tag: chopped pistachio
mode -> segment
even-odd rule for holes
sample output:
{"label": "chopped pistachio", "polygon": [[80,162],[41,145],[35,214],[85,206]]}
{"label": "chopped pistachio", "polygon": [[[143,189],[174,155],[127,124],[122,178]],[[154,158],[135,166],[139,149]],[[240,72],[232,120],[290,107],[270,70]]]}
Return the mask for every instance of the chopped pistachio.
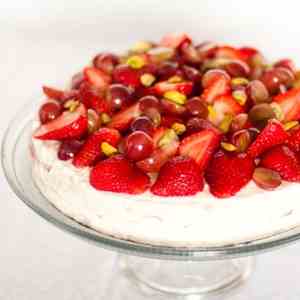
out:
{"label": "chopped pistachio", "polygon": [[159,141],[158,143],[159,147],[162,147],[168,145],[174,140],[178,138],[176,133],[175,130],[171,129],[167,129],[169,130],[166,130],[166,132]]}
{"label": "chopped pistachio", "polygon": [[299,122],[297,121],[291,121],[284,124],[284,129],[287,131],[297,126],[298,124],[299,126]]}
{"label": "chopped pistachio", "polygon": [[186,127],[185,125],[181,123],[176,122],[172,125],[172,129],[176,132],[177,135],[181,135],[182,134],[186,131]]}
{"label": "chopped pistachio", "polygon": [[234,86],[246,85],[250,82],[249,81],[247,78],[241,77],[235,77],[237,78],[233,78],[231,81],[231,84]]}
{"label": "chopped pistachio", "polygon": [[133,55],[128,58],[126,63],[132,68],[134,69],[138,69],[142,68],[145,64],[145,62],[144,58],[138,55]]}
{"label": "chopped pistachio", "polygon": [[150,73],[147,73],[143,74],[140,78],[141,83],[145,86],[148,87],[152,85],[156,79],[155,76]]}
{"label": "chopped pistachio", "polygon": [[226,115],[225,115],[219,126],[219,128],[223,133],[227,133],[229,131],[231,124],[233,120],[233,116],[228,114]]}
{"label": "chopped pistachio", "polygon": [[180,105],[184,105],[185,104],[187,99],[185,95],[177,91],[169,91],[164,93],[164,98],[173,102]]}
{"label": "chopped pistachio", "polygon": [[284,117],[283,112],[280,105],[277,103],[274,102],[270,104],[271,108],[272,108],[274,113],[275,113],[275,116],[277,120],[282,121]]}
{"label": "chopped pistachio", "polygon": [[101,121],[104,125],[108,124],[111,120],[111,118],[108,114],[104,113],[101,113],[100,117]]}
{"label": "chopped pistachio", "polygon": [[236,90],[232,92],[232,95],[235,100],[241,105],[244,106],[247,100],[247,95],[244,90]]}
{"label": "chopped pistachio", "polygon": [[231,152],[236,151],[237,147],[234,145],[230,143],[228,143],[222,142],[221,144],[222,148],[226,150],[227,151]]}
{"label": "chopped pistachio", "polygon": [[107,156],[111,156],[119,152],[118,151],[115,147],[114,147],[108,143],[106,142],[102,142],[101,145],[101,149],[103,153]]}
{"label": "chopped pistachio", "polygon": [[213,107],[212,105],[209,105],[207,106],[209,114],[209,119],[213,121],[214,120],[217,118],[217,113]]}
{"label": "chopped pistachio", "polygon": [[175,75],[171,77],[168,79],[168,82],[173,83],[179,83],[183,81],[182,77],[178,76],[179,75]]}
{"label": "chopped pistachio", "polygon": [[171,48],[163,47],[156,47],[151,49],[146,53],[150,55],[153,62],[158,63],[170,59],[174,56],[175,52],[175,50]]}
{"label": "chopped pistachio", "polygon": [[79,101],[73,100],[68,100],[64,105],[64,107],[70,111],[70,112],[74,112],[78,107],[79,105]]}

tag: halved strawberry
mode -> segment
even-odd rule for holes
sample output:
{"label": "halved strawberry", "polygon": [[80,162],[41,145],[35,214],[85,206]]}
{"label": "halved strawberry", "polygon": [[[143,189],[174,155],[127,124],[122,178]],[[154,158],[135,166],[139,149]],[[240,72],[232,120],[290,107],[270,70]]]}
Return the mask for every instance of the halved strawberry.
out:
{"label": "halved strawberry", "polygon": [[257,157],[264,152],[272,147],[277,145],[282,144],[288,139],[288,135],[283,126],[279,121],[275,120],[270,120],[267,125],[258,136],[254,142],[251,145],[248,150],[248,154],[252,157]]}
{"label": "halved strawberry", "polygon": [[34,134],[35,138],[43,140],[62,140],[67,139],[78,138],[82,136],[86,132],[87,128],[87,113],[85,107],[81,104],[74,112],[66,111],[62,113],[59,117],[52,121],[42,125],[38,128]]}
{"label": "halved strawberry", "polygon": [[89,83],[98,88],[103,90],[107,88],[107,87],[111,81],[111,77],[107,74],[101,70],[94,67],[86,67],[83,72],[85,78]]}
{"label": "halved strawberry", "polygon": [[207,182],[210,188],[210,192],[215,196],[219,198],[224,198],[228,197],[233,196],[238,192],[251,180],[255,167],[254,160],[245,154],[235,154],[225,153],[222,151],[218,151],[213,157],[210,162],[206,171],[205,176]]}
{"label": "halved strawberry", "polygon": [[141,115],[141,111],[139,105],[139,103],[135,103],[135,104],[119,112],[114,115],[111,121],[108,125],[109,128],[114,128],[121,131],[125,130],[129,128],[130,124],[133,120]]}
{"label": "halved strawberry", "polygon": [[109,113],[110,109],[108,101],[104,98],[104,94],[102,90],[94,86],[87,82],[83,82],[80,86],[79,93],[79,97],[82,103],[84,104],[87,109],[91,108],[95,110],[99,114],[103,112]]}
{"label": "halved strawberry", "polygon": [[123,65],[118,65],[113,71],[113,78],[114,82],[123,84],[130,87],[135,88],[141,87],[141,83],[140,78],[141,74],[140,70],[136,69],[134,69],[125,64],[121,64]]}
{"label": "halved strawberry", "polygon": [[286,144],[289,148],[295,152],[300,152],[300,128],[293,130],[292,129],[286,142]]}
{"label": "halved strawberry", "polygon": [[274,147],[265,153],[262,157],[260,164],[264,167],[270,169],[279,173],[282,178],[287,181],[296,182],[300,182],[300,166],[299,159],[293,151],[289,147],[282,145]]}
{"label": "halved strawberry", "polygon": [[209,121],[213,123],[215,125],[219,125],[222,121],[226,115],[234,116],[244,112],[245,108],[238,103],[231,95],[224,95],[216,98],[212,106],[212,113],[209,114]]}
{"label": "halved strawberry", "polygon": [[48,98],[56,100],[60,102],[64,102],[68,100],[73,99],[78,97],[78,91],[76,90],[65,90],[67,91],[57,89],[52,87],[44,86],[42,86],[44,94],[48,97]]}
{"label": "halved strawberry", "polygon": [[90,136],[88,138],[83,146],[79,152],[75,156],[73,160],[73,165],[79,168],[86,167],[91,165],[99,158],[103,155],[101,148],[101,143],[106,142],[113,146],[117,145],[121,137],[118,131],[114,129],[111,129],[103,127],[97,131]]}
{"label": "halved strawberry", "polygon": [[117,193],[138,194],[143,193],[150,185],[150,181],[149,177],[136,167],[133,163],[129,161],[121,155],[117,155],[107,159],[100,162],[91,170],[90,177],[90,183],[95,189],[104,191],[108,191]]}
{"label": "halved strawberry", "polygon": [[189,81],[182,82],[178,83],[171,83],[167,81],[163,81],[156,84],[155,84],[154,88],[156,92],[156,94],[161,96],[165,93],[169,91],[177,91],[188,96],[189,95],[190,95],[193,89],[193,82]]}
{"label": "halved strawberry", "polygon": [[156,195],[163,196],[185,196],[194,195],[198,192],[203,190],[204,185],[203,176],[194,160],[190,158],[179,156],[177,156],[167,161],[161,169],[158,176],[157,180],[151,188],[151,192]]}
{"label": "halved strawberry", "polygon": [[191,42],[191,38],[185,33],[172,33],[165,35],[160,42],[160,45],[164,47],[175,48],[177,48],[186,42],[190,43]]}
{"label": "halved strawberry", "polygon": [[294,88],[282,94],[276,95],[273,99],[273,101],[279,104],[282,110],[284,118],[285,123],[286,122],[294,120],[299,120],[300,118],[300,88]]}
{"label": "halved strawberry", "polygon": [[179,143],[178,138],[174,131],[166,128],[161,127],[155,130],[153,137],[153,141],[156,149],[152,153],[149,157],[141,161],[137,162],[137,166],[145,172],[158,172],[163,165],[168,161],[168,159],[175,155],[176,155],[178,149]]}
{"label": "halved strawberry", "polygon": [[211,70],[207,72],[206,72],[204,76],[202,78],[202,84],[204,88],[204,90],[201,96],[201,98],[205,100],[208,103],[213,103],[214,100],[219,96],[224,95],[229,93],[231,89],[230,81],[230,77],[225,71],[219,70]]}
{"label": "halved strawberry", "polygon": [[183,139],[180,144],[179,151],[180,155],[189,157],[195,160],[195,161],[199,166],[201,172],[205,169],[211,157],[219,146],[221,135],[216,132],[218,131],[211,129],[206,129],[199,132],[193,134]]}

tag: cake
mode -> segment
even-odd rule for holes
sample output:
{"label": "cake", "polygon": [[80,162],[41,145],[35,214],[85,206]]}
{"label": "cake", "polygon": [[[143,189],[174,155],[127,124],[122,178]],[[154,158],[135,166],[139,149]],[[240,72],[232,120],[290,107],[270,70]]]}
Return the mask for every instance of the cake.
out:
{"label": "cake", "polygon": [[106,235],[141,243],[174,247],[222,246],[246,242],[267,237],[297,227],[300,223],[300,205],[297,195],[300,179],[300,76],[291,59],[285,59],[269,64],[258,49],[247,47],[240,48],[210,43],[195,44],[187,34],[168,34],[158,43],[143,41],[136,44],[126,54],[101,53],[95,56],[92,63],[72,78],[71,86],[64,90],[44,86],[43,91],[47,99],[42,103],[35,121],[31,144],[33,155],[33,177],[39,189],[50,202],[63,213],[80,223]]}

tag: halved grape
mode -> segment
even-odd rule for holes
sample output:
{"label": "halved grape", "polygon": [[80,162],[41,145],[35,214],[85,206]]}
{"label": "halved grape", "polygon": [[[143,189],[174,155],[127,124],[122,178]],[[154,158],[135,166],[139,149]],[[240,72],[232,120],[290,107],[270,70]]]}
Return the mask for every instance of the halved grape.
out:
{"label": "halved grape", "polygon": [[121,84],[113,84],[109,86],[107,93],[107,98],[110,104],[112,111],[117,111],[129,105],[131,100],[132,96],[131,90],[126,86]]}
{"label": "halved grape", "polygon": [[143,111],[143,112],[151,108],[155,108],[159,110],[160,110],[160,103],[157,97],[149,95],[150,96],[145,96],[143,97],[139,100],[140,106],[139,106],[141,111]]}
{"label": "halved grape", "polygon": [[79,151],[83,145],[85,141],[81,141],[73,139],[71,140],[67,140],[62,142],[59,148],[58,153],[58,158],[61,160],[68,160],[74,158],[74,157]]}
{"label": "halved grape", "polygon": [[119,63],[119,57],[111,53],[101,53],[97,55],[96,55],[93,60],[93,64],[96,68],[100,69],[109,74],[111,74],[115,66]]}
{"label": "halved grape", "polygon": [[57,101],[53,100],[43,104],[40,108],[39,113],[39,118],[41,123],[44,124],[54,120],[55,119],[59,116],[61,115],[62,111],[63,110],[61,104]]}
{"label": "halved grape", "polygon": [[187,103],[186,102],[186,107],[188,114],[192,116],[201,118],[206,119],[208,115],[208,108],[205,102],[203,101],[198,97],[194,97],[190,99],[189,99]]}
{"label": "halved grape", "polygon": [[130,160],[137,161],[142,160],[148,157],[153,152],[154,146],[152,138],[149,135],[142,131],[136,131],[132,133],[126,138],[125,147],[125,154]]}
{"label": "halved grape", "polygon": [[152,135],[154,130],[154,125],[152,121],[146,116],[141,116],[143,117],[139,117],[134,120],[131,125],[131,130],[134,131],[142,131],[148,134],[148,135]]}

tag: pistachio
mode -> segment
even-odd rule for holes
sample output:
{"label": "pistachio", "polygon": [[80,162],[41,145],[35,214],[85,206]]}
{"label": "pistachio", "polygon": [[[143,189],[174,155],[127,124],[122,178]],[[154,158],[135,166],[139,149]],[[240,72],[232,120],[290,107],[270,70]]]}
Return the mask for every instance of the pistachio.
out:
{"label": "pistachio", "polygon": [[244,113],[243,113],[236,115],[233,119],[231,125],[231,130],[234,132],[238,131],[245,128],[245,126],[248,120],[248,114]]}
{"label": "pistachio", "polygon": [[185,104],[187,99],[185,95],[177,91],[168,91],[164,93],[164,98],[173,102],[179,105],[183,105]]}
{"label": "pistachio", "polygon": [[134,53],[144,53],[151,49],[152,47],[152,43],[147,41],[139,41],[133,45],[130,51]]}
{"label": "pistachio", "polygon": [[111,156],[117,153],[118,153],[118,149],[114,147],[108,143],[106,142],[102,142],[101,145],[101,149],[103,153],[107,156]]}
{"label": "pistachio", "polygon": [[299,125],[299,122],[297,121],[292,121],[288,122],[284,124],[284,129],[287,131]]}
{"label": "pistachio", "polygon": [[275,118],[280,121],[282,121],[284,119],[284,115],[280,105],[277,103],[274,102],[270,104],[271,108],[272,108],[275,115]]}
{"label": "pistachio", "polygon": [[101,121],[104,125],[108,124],[111,120],[111,118],[108,114],[104,113],[101,113],[100,117]]}
{"label": "pistachio", "polygon": [[133,55],[128,58],[126,62],[130,67],[134,69],[138,69],[142,68],[145,64],[145,62],[144,58],[138,55]]}
{"label": "pistachio", "polygon": [[247,95],[245,91],[246,90],[239,89],[232,92],[233,99],[234,98],[240,105],[244,106],[247,101]]}
{"label": "pistachio", "polygon": [[156,47],[151,49],[146,53],[150,55],[151,59],[154,63],[159,63],[167,60],[172,58],[174,56],[175,52],[175,50],[171,48],[163,47]]}
{"label": "pistachio", "polygon": [[251,136],[248,130],[244,129],[241,130],[236,132],[232,135],[231,142],[236,146],[237,150],[237,152],[245,152],[248,148],[251,142]]}
{"label": "pistachio", "polygon": [[221,147],[225,150],[229,152],[232,152],[237,150],[237,147],[234,145],[230,143],[222,142],[221,145]]}
{"label": "pistachio", "polygon": [[246,86],[249,82],[250,81],[246,78],[242,77],[235,77],[237,78],[233,78],[231,81],[231,85],[234,86]]}
{"label": "pistachio", "polygon": [[177,135],[181,135],[182,134],[186,131],[186,127],[185,125],[181,123],[176,122],[172,125],[172,129],[176,132]]}
{"label": "pistachio", "polygon": [[179,83],[183,81],[183,78],[177,75],[175,75],[171,77],[168,79],[168,82],[173,83]]}
{"label": "pistachio", "polygon": [[168,129],[159,141],[158,144],[159,147],[163,147],[170,144],[173,140],[178,139],[178,137],[175,131],[176,130],[170,129]]}
{"label": "pistachio", "polygon": [[272,119],[276,117],[276,115],[271,105],[266,103],[261,103],[263,104],[258,104],[252,107],[252,109],[250,110],[248,115],[250,120],[256,127],[261,128],[262,128],[267,124],[268,120]]}
{"label": "pistachio", "polygon": [[225,115],[219,126],[219,128],[223,133],[227,133],[229,131],[233,118],[233,116],[228,114],[226,115]]}
{"label": "pistachio", "polygon": [[79,101],[73,100],[68,100],[64,105],[64,107],[70,111],[70,112],[74,112],[78,107],[80,105]]}
{"label": "pistachio", "polygon": [[150,73],[147,73],[143,74],[140,78],[141,83],[146,87],[148,87],[152,85],[156,79],[155,76]]}

